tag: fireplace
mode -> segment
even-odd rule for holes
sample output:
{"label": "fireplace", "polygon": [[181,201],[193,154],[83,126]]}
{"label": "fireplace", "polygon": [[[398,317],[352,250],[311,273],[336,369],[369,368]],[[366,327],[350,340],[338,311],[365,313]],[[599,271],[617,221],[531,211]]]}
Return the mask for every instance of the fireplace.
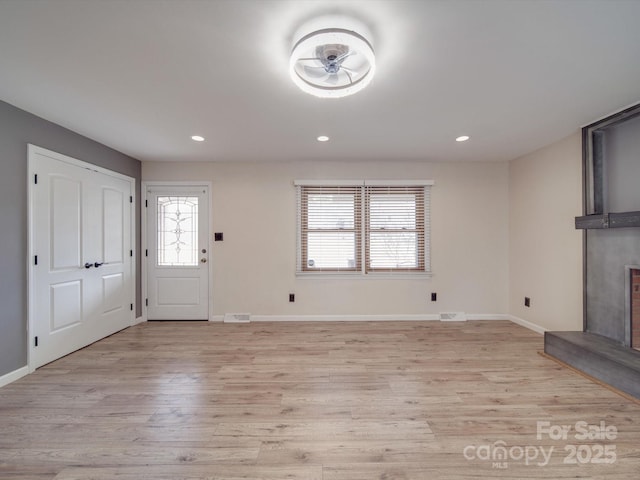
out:
{"label": "fireplace", "polygon": [[625,286],[626,296],[625,301],[626,305],[625,312],[625,345],[640,351],[640,266],[636,265],[629,265],[625,267]]}
{"label": "fireplace", "polygon": [[640,174],[640,103],[583,128],[583,215],[575,218],[575,227],[583,231],[584,279],[584,307],[583,332],[545,332],[545,352],[581,371],[628,394],[640,399],[640,190],[636,184]]}

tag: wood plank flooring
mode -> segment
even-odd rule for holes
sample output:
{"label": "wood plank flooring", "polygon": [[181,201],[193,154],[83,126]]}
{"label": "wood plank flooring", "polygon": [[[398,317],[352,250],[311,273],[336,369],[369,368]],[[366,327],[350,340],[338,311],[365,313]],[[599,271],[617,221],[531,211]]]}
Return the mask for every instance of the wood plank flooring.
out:
{"label": "wood plank flooring", "polygon": [[[588,478],[637,479],[640,474],[640,406],[538,354],[543,349],[543,337],[504,320],[479,322],[279,323],[228,324],[189,322],[156,322],[137,325],[70,355],[0,389],[0,479],[116,480],[371,480]],[[616,427],[615,438],[576,438],[580,428]],[[553,439],[546,431],[538,436],[537,421],[553,430],[562,425],[570,426],[566,439]]]}

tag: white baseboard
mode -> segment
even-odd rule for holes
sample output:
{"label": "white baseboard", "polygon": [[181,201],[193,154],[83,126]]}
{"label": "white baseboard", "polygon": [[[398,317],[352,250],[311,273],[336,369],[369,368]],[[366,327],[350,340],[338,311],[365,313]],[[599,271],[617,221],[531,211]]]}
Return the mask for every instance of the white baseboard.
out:
{"label": "white baseboard", "polygon": [[512,322],[531,330],[542,335],[547,331],[547,329],[536,324],[523,319],[513,315],[507,315],[508,320],[512,321]]}
{"label": "white baseboard", "polygon": [[467,314],[467,319],[477,321],[491,321],[510,320],[508,315],[504,314]]}
{"label": "white baseboard", "polygon": [[29,369],[27,365],[0,377],[0,388],[19,379],[23,377],[29,373]]}
{"label": "white baseboard", "polygon": [[439,315],[435,314],[399,315],[349,314],[347,315],[252,315],[251,322],[285,322],[290,321],[313,322],[340,322],[369,321],[432,321],[439,320]]}
{"label": "white baseboard", "polygon": [[[251,314],[251,322],[324,322],[387,321],[440,321],[440,314],[387,314],[383,315],[369,314],[325,315],[255,315]],[[504,314],[467,314],[468,320],[509,320],[510,318]],[[222,322],[225,316],[221,315],[212,315],[209,320],[212,322]]]}
{"label": "white baseboard", "polygon": [[148,320],[144,317],[142,316],[135,318],[133,325],[136,325],[147,321]]}

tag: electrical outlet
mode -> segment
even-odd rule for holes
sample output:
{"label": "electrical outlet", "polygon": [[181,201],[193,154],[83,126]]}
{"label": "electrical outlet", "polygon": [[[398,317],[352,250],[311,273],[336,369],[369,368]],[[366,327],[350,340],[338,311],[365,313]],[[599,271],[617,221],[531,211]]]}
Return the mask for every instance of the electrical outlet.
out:
{"label": "electrical outlet", "polygon": [[295,302],[295,294],[291,293],[289,295],[289,302]]}
{"label": "electrical outlet", "polygon": [[432,292],[431,295],[431,301],[433,302],[437,301],[437,294],[436,292]]}
{"label": "electrical outlet", "polygon": [[530,307],[530,299],[529,297],[525,297],[524,300],[524,306],[526,307]]}

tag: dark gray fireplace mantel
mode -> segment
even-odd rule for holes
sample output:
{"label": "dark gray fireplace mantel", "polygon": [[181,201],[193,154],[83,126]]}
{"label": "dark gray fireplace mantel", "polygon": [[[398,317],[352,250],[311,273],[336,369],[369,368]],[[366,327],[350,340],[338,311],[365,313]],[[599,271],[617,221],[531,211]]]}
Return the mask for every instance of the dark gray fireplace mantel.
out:
{"label": "dark gray fireplace mantel", "polygon": [[593,229],[623,228],[640,227],[640,211],[636,211],[632,212],[613,213],[601,214],[597,214],[581,216],[575,218],[575,228],[584,230]]}

